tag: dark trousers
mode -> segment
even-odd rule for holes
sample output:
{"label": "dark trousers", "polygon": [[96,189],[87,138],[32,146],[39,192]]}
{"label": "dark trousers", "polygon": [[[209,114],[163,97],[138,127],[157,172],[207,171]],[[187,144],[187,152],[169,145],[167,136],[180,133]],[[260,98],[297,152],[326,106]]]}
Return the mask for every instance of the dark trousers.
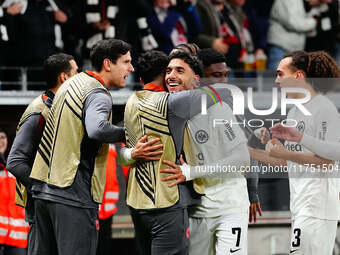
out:
{"label": "dark trousers", "polygon": [[15,247],[6,245],[0,245],[0,255],[25,255],[27,254],[27,250],[24,248]]}
{"label": "dark trousers", "polygon": [[29,250],[29,255],[95,255],[96,253],[99,226],[98,215],[98,210],[95,208],[83,208],[75,207],[59,203],[38,199],[34,199],[35,214],[34,227],[34,232],[31,236],[34,240],[34,247]]}
{"label": "dark trousers", "polygon": [[132,212],[132,218],[134,223],[136,239],[137,251],[138,255],[188,255],[189,235],[189,226],[187,209],[174,209],[170,211],[166,211],[147,213],[140,213]]}
{"label": "dark trousers", "polygon": [[112,244],[112,229],[113,215],[106,219],[100,219],[99,222],[100,227],[99,232],[98,240],[97,253],[95,254],[100,255],[111,255],[112,253],[112,248],[111,250]]}

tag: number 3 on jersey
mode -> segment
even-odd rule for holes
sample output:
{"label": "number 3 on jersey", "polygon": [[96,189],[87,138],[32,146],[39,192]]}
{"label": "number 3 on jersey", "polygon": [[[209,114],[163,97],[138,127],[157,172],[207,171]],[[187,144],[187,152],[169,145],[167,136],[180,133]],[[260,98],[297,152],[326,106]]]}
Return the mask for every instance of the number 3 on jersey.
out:
{"label": "number 3 on jersey", "polygon": [[292,247],[294,247],[295,248],[300,246],[301,241],[300,236],[301,238],[301,229],[299,228],[295,228],[293,232],[295,236],[295,240],[292,243]]}

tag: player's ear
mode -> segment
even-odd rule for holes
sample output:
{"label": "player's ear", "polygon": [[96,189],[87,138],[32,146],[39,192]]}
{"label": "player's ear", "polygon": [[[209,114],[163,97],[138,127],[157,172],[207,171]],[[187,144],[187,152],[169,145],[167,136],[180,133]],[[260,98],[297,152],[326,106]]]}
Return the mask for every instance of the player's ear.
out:
{"label": "player's ear", "polygon": [[296,79],[300,79],[305,78],[305,73],[299,70],[297,71],[296,72]]}
{"label": "player's ear", "polygon": [[194,86],[195,88],[199,87],[200,76],[199,75],[195,75],[193,80]]}
{"label": "player's ear", "polygon": [[111,61],[107,58],[105,58],[103,62],[103,66],[102,67],[106,72],[110,72],[111,70],[111,64],[110,66]]}
{"label": "player's ear", "polygon": [[64,72],[63,72],[59,74],[58,79],[60,83],[61,84],[62,84],[69,78],[67,74]]}

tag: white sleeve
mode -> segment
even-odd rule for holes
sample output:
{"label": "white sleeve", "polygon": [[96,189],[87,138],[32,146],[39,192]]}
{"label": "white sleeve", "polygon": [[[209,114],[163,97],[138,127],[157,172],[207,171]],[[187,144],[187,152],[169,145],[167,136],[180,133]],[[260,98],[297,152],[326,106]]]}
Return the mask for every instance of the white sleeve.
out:
{"label": "white sleeve", "polygon": [[119,165],[125,166],[129,166],[135,163],[136,162],[132,157],[132,152],[133,148],[122,147],[118,150],[117,155],[117,160]]}
{"label": "white sleeve", "polygon": [[340,138],[340,117],[334,105],[323,104],[323,101],[320,107],[321,107],[314,117],[314,126],[316,127],[314,135],[304,134],[300,143],[304,146],[309,150],[319,156],[327,159],[336,160],[340,160],[340,144],[338,143]]}
{"label": "white sleeve", "polygon": [[306,147],[306,148],[322,158],[333,160],[340,160],[340,143],[338,142],[331,142],[323,141],[309,135],[305,134],[304,134],[300,143],[301,145]]}
{"label": "white sleeve", "polygon": [[180,167],[184,176],[185,176],[187,181],[202,177],[209,178],[232,178],[241,177],[241,171],[244,171],[246,167],[248,167],[250,163],[250,158],[246,142],[241,143],[235,147],[230,155],[222,159],[212,163],[204,165],[192,166],[185,164]]}

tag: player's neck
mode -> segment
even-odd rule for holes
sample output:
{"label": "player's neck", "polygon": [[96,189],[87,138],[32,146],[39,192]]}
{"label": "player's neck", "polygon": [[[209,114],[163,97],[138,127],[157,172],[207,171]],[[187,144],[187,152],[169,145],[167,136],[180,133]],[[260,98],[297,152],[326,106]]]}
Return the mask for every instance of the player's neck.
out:
{"label": "player's neck", "polygon": [[164,75],[161,75],[159,76],[154,80],[151,82],[152,84],[157,86],[163,89],[164,89],[165,83]]}
{"label": "player's neck", "polygon": [[[306,97],[306,95],[302,93],[290,93],[288,94],[287,92],[287,96],[290,98],[297,99],[302,99]],[[311,87],[309,88],[303,88],[309,91],[310,95],[311,96],[309,101],[305,103],[311,102],[310,101],[314,98],[319,94]]]}

